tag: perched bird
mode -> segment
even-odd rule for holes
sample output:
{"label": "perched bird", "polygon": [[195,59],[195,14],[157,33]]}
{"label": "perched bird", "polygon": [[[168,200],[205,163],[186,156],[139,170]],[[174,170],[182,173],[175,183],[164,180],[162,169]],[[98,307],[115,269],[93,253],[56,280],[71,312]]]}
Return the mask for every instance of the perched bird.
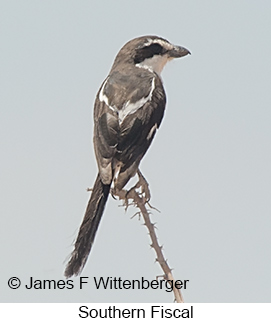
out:
{"label": "perched bird", "polygon": [[97,94],[94,106],[94,136],[93,140],[98,169],[98,173],[74,247],[65,271],[65,277],[77,275],[81,272],[86,262],[94,241],[95,235],[99,225],[110,190],[113,195],[122,190],[131,177],[138,173],[140,181],[145,182],[138,168],[141,160],[149,147],[162,120],[166,102],[166,97],[160,74],[166,63],[174,58],[181,57],[191,53],[186,49],[172,44],[165,39],[155,36],[142,36],[134,39],[125,44],[118,53],[109,74],[102,84]]}

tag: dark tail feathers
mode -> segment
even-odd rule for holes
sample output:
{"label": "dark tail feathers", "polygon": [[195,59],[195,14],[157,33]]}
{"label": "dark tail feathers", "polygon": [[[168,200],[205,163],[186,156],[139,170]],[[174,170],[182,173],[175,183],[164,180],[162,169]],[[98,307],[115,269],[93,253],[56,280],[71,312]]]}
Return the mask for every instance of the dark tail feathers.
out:
{"label": "dark tail feathers", "polygon": [[110,190],[110,185],[104,185],[101,180],[98,173],[92,192],[85,214],[84,218],[79,231],[74,247],[74,249],[65,270],[65,275],[67,278],[74,275],[78,275],[82,270],[86,262],[92,246],[104,209]]}

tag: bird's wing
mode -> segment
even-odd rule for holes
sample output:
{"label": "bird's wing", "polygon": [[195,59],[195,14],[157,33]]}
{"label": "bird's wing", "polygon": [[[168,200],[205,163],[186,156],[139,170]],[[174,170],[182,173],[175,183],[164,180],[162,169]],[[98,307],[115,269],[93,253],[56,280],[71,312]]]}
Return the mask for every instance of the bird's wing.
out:
{"label": "bird's wing", "polygon": [[[123,101],[118,105],[116,99],[120,91],[115,84],[106,80],[98,93],[95,104],[94,113],[95,126],[94,127],[94,144],[97,161],[102,179],[105,184],[112,180],[115,164],[120,162],[121,166],[119,176],[118,185],[120,190],[135,173],[140,162],[150,145],[163,117],[166,100],[165,92],[161,81],[159,77],[152,74],[151,77],[143,79],[146,82],[136,83],[136,91],[131,96],[132,90],[127,93],[122,89],[123,95],[119,98]],[[114,97],[112,87],[116,87]],[[110,92],[110,95],[106,94]]]}

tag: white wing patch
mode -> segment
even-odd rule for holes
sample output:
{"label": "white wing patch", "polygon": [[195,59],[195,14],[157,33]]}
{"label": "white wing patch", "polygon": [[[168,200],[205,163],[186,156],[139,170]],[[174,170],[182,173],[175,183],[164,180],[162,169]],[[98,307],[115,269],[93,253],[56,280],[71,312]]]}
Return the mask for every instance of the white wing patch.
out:
{"label": "white wing patch", "polygon": [[155,78],[152,79],[151,89],[148,96],[146,97],[141,98],[141,99],[134,103],[130,103],[130,100],[126,102],[120,110],[118,110],[115,106],[111,106],[109,103],[108,97],[104,94],[104,88],[108,79],[106,79],[100,91],[99,95],[99,99],[100,101],[105,103],[109,108],[118,114],[118,118],[119,124],[121,124],[125,118],[127,116],[135,112],[140,108],[146,103],[152,99],[152,95],[155,88]]}
{"label": "white wing patch", "polygon": [[122,123],[126,116],[135,112],[140,108],[147,102],[151,100],[153,91],[154,91],[155,87],[155,78],[152,79],[152,84],[150,92],[148,96],[146,97],[141,98],[141,99],[134,103],[130,103],[130,101],[126,102],[122,108],[119,112],[119,122]]}

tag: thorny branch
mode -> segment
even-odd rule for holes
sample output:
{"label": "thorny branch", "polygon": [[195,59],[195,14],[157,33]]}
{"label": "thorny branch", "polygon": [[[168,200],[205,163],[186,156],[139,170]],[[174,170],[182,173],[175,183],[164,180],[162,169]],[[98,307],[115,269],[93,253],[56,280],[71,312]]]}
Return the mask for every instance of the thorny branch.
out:
{"label": "thorny branch", "polygon": [[155,249],[156,255],[156,260],[160,265],[164,273],[165,280],[169,280],[173,282],[173,291],[175,298],[176,303],[184,303],[184,300],[180,290],[175,287],[175,281],[173,277],[172,272],[163,254],[162,250],[162,246],[159,245],[155,230],[155,223],[152,223],[150,219],[149,213],[146,208],[146,205],[148,201],[143,194],[138,193],[135,188],[128,191],[123,190],[118,192],[114,192],[115,197],[116,195],[122,200],[124,200],[124,204],[126,208],[129,206],[128,199],[132,199],[134,205],[138,207],[141,211],[136,214],[142,214],[145,222],[144,224],[148,229],[151,240],[151,247]]}

